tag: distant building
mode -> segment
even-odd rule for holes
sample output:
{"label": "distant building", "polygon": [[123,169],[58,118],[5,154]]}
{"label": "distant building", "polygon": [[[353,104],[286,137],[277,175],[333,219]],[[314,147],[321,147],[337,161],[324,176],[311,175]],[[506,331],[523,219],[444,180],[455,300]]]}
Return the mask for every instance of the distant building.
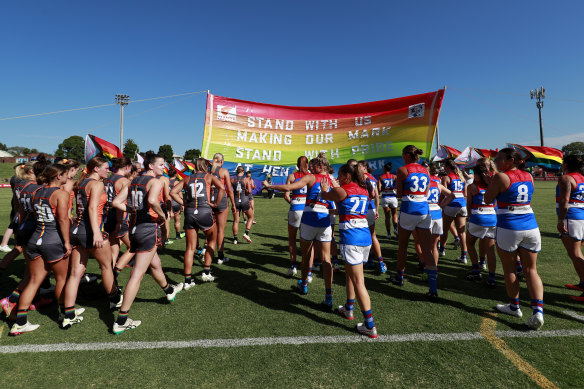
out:
{"label": "distant building", "polygon": [[[30,161],[34,161],[38,158],[39,153],[28,154],[23,156],[14,156],[11,154],[6,152],[0,151],[0,162],[5,163],[26,163]],[[53,163],[55,159],[55,157],[47,154],[47,158]],[[4,154],[8,154],[5,157]]]}

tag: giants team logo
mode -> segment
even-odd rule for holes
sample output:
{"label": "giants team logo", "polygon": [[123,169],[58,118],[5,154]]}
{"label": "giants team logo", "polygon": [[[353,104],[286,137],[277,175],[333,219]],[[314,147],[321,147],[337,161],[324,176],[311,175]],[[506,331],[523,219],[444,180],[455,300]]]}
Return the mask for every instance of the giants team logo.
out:
{"label": "giants team logo", "polygon": [[236,107],[232,107],[220,105],[217,105],[217,120],[233,122],[236,122]]}

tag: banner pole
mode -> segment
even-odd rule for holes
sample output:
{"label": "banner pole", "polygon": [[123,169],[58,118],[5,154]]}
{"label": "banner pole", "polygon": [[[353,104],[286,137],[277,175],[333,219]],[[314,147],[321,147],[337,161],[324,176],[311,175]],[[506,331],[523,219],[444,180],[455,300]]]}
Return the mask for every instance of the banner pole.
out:
{"label": "banner pole", "polygon": [[211,137],[213,122],[213,96],[208,89],[207,94],[208,92],[207,101],[207,107],[208,121],[206,121],[206,125],[208,122],[208,133],[206,130],[207,136],[203,157],[207,158],[209,146],[210,141]]}

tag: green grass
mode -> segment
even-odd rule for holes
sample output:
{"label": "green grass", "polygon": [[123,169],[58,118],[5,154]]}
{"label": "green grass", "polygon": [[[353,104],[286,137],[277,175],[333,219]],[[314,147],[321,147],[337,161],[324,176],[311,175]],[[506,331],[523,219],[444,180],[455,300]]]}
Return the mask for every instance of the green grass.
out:
{"label": "green grass", "polygon": [[[0,355],[0,376],[5,387],[15,387],[25,382],[31,387],[60,387],[128,385],[132,387],[159,387],[163,385],[210,387],[464,387],[535,387],[534,383],[485,340],[452,342],[433,342],[282,345],[229,348],[76,352]],[[306,297],[290,291],[295,281],[285,276],[288,264],[286,228],[287,205],[280,197],[272,200],[256,198],[257,223],[252,230],[253,244],[232,245],[227,239],[226,254],[232,259],[227,265],[214,266],[215,284],[199,284],[201,266],[197,261],[194,272],[198,286],[179,295],[173,304],[166,303],[163,292],[149,276],[145,277],[130,316],[143,322],[141,327],[116,337],[108,333],[115,316],[108,311],[101,285],[90,285],[80,289],[78,304],[87,308],[83,322],[67,331],[58,330],[56,306],[30,313],[30,321],[41,324],[40,330],[14,338],[6,337],[10,326],[2,323],[0,345],[137,341],[151,341],[329,335],[355,335],[354,323],[319,308],[324,294],[323,279],[317,274]],[[494,304],[507,300],[498,265],[498,288],[492,291],[481,284],[462,280],[469,267],[452,262],[459,252],[449,248],[446,258],[440,258],[439,281],[440,304],[430,304],[423,298],[428,286],[416,269],[413,252],[405,273],[409,280],[403,288],[395,287],[375,271],[366,271],[366,283],[370,292],[375,322],[380,334],[478,332],[484,312],[492,312]],[[570,292],[563,287],[564,283],[577,281],[576,275],[555,230],[554,183],[538,183],[533,203],[542,234],[543,248],[538,261],[538,268],[545,286],[545,330],[580,329],[584,326],[562,312],[568,309],[584,315],[582,305],[569,300]],[[512,349],[560,387],[581,387],[584,377],[578,357],[584,345],[584,338],[504,339]],[[182,282],[182,260],[185,244],[183,239],[160,251],[167,277],[174,282]],[[0,295],[7,295],[17,283],[23,268],[23,259],[17,259],[0,281]],[[396,243],[380,237],[383,252],[390,270],[395,269]],[[524,320],[498,316],[496,330],[522,330]],[[335,274],[334,290],[335,304],[345,302],[344,274]],[[526,316],[530,314],[529,296],[523,282],[521,294],[521,305]],[[0,210],[0,230],[8,225],[8,208],[3,206]],[[0,204],[9,204],[9,190],[0,190]],[[90,260],[89,272],[98,273],[95,261]],[[120,279],[123,286],[130,275],[127,268]],[[378,231],[384,232],[383,216],[377,222]],[[356,306],[356,321],[362,318]],[[231,236],[229,223],[226,236]]]}

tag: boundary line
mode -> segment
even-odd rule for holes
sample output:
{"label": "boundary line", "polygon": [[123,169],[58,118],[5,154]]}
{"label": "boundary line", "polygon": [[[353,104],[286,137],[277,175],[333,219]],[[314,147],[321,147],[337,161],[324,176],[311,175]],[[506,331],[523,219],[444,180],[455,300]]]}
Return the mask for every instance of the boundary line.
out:
{"label": "boundary line", "polygon": [[[360,335],[326,336],[274,337],[268,337],[233,339],[207,339],[180,341],[161,341],[151,342],[145,341],[121,342],[81,343],[31,344],[10,346],[8,345],[0,346],[0,354],[85,351],[110,350],[136,350],[159,349],[210,348],[222,348],[260,346],[288,345],[323,344],[356,343],[392,343],[442,341],[468,341],[484,339],[485,335],[479,332],[462,332],[460,333],[419,333],[388,335],[381,335],[376,339],[371,339]],[[512,331],[493,331],[493,337],[498,338],[502,337],[519,338],[584,337],[584,329],[577,330],[555,330],[534,332]]]}
{"label": "boundary line", "polygon": [[[486,312],[480,327],[480,334],[496,349],[500,352],[520,370],[524,373],[541,388],[558,388],[553,382],[548,379],[540,372],[509,347],[506,342],[496,335],[495,330],[497,313]],[[532,333],[536,334],[539,332],[534,332]]]}

